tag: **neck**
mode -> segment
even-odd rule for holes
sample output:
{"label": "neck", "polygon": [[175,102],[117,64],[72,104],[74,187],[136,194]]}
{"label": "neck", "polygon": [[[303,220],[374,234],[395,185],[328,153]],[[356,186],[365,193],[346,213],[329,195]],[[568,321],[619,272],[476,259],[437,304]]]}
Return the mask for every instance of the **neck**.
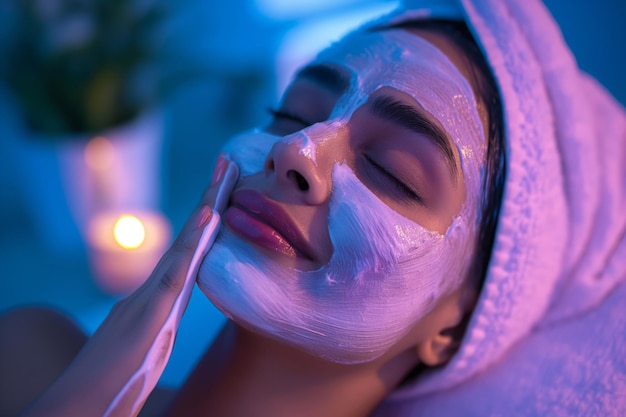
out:
{"label": "neck", "polygon": [[415,364],[415,355],[409,352],[401,353],[391,358],[383,358],[363,364],[351,365],[335,364],[307,354],[293,347],[261,336],[228,322],[183,387],[172,411],[172,415],[205,415],[238,416],[244,415],[267,416],[319,415],[330,416],[367,416]]}

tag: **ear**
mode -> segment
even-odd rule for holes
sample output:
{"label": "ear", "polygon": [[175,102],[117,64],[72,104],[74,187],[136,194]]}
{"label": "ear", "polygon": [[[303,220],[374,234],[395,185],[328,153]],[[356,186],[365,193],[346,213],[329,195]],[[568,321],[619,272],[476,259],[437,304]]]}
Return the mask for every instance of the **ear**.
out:
{"label": "ear", "polygon": [[435,309],[431,314],[433,321],[431,335],[427,336],[416,348],[416,352],[420,362],[427,366],[436,366],[444,364],[449,361],[459,348],[477,298],[474,290],[470,292],[465,289],[459,289],[447,298],[439,305]]}
{"label": "ear", "polygon": [[[444,364],[449,361],[460,346],[461,342],[466,326],[468,320],[463,319],[455,326],[445,328],[428,338],[417,347],[417,354],[421,363],[430,367]],[[469,318],[469,314],[465,315]]]}

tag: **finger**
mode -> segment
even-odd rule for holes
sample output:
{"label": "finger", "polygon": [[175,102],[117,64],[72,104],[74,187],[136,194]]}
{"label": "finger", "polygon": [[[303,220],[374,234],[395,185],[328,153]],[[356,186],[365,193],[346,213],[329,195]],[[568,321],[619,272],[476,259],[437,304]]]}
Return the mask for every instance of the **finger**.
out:
{"label": "finger", "polygon": [[217,160],[210,186],[205,191],[201,199],[200,206],[208,206],[219,213],[223,211],[228,203],[228,199],[236,182],[239,177],[239,170],[237,165],[232,161],[227,153],[221,153]]}
{"label": "finger", "polygon": [[212,244],[219,230],[220,223],[220,219],[219,215],[207,206],[202,206],[195,217],[195,225],[191,231],[187,230],[181,233],[164,256],[162,260],[153,273],[157,278],[158,285],[156,289],[160,292],[172,292],[176,294],[180,292],[187,284],[189,280],[194,280],[195,274],[190,274],[191,270],[197,271],[198,266],[193,264],[200,262],[199,256],[207,250],[209,244]]}
{"label": "finger", "polygon": [[[187,280],[185,280],[192,259],[195,254],[205,255],[212,244],[219,230],[220,220],[218,212],[223,211],[228,201],[229,196],[238,178],[239,172],[237,165],[229,159],[227,155],[222,154],[218,159],[211,184],[204,193],[199,206],[192,215],[171,247],[164,256],[153,273],[158,281],[158,290],[171,290],[175,293],[180,292]],[[213,228],[209,231],[205,231],[209,224]],[[202,247],[197,247],[202,241]],[[195,280],[195,273],[191,278]]]}
{"label": "finger", "polygon": [[[165,368],[172,351],[175,337],[183,314],[189,301],[193,285],[200,263],[215,239],[219,228],[219,214],[213,212],[209,209],[212,215],[208,217],[203,216],[199,218],[198,229],[202,228],[202,233],[187,270],[182,290],[177,295],[165,320],[160,327],[139,368],[134,372],[123,386],[107,409],[105,416],[129,415],[136,416],[156,385]],[[161,279],[161,284],[168,279],[167,273]],[[164,303],[153,303],[162,307]],[[178,273],[173,279],[178,280]],[[166,287],[166,291],[171,289]]]}
{"label": "finger", "polygon": [[[218,163],[210,194],[205,193],[201,207],[188,223],[194,225],[192,230],[188,231],[186,227],[153,273],[151,280],[157,283],[156,297],[151,297],[153,309],[160,313],[170,310],[163,322],[157,319],[156,323],[162,323],[140,366],[130,377],[122,387],[105,412],[105,416],[122,415],[136,415],[161,376],[172,350],[175,335],[181,318],[190,298],[191,292],[200,264],[216,237],[220,226],[220,214],[203,203],[211,203],[222,210],[226,204],[228,196],[238,177],[238,170],[233,163],[227,162],[221,168]],[[169,301],[163,302],[170,297],[158,297],[159,294],[174,295],[173,302]],[[194,242],[191,246],[187,242]],[[159,298],[162,302],[156,302]]]}
{"label": "finger", "polygon": [[206,198],[203,202],[210,206],[216,211],[220,213],[225,209],[231,192],[239,176],[239,170],[237,165],[230,159],[229,155],[225,153],[221,153],[218,159],[218,166],[214,174],[211,184],[214,185],[221,183],[223,185],[216,188],[209,187]]}

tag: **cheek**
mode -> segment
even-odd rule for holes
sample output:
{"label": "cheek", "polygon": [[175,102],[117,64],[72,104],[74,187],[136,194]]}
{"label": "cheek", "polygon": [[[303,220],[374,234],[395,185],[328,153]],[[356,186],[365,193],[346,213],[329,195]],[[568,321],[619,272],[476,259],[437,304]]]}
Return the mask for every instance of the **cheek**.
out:
{"label": "cheek", "polygon": [[332,242],[335,250],[326,272],[327,279],[335,283],[342,283],[348,290],[343,293],[348,294],[365,310],[367,305],[387,305],[391,302],[398,303],[394,310],[413,320],[426,314],[432,307],[432,301],[438,299],[458,286],[461,273],[465,267],[467,255],[463,249],[468,240],[463,237],[466,229],[460,219],[453,220],[445,235],[431,231],[395,212],[383,203],[359,181],[349,167],[337,165],[333,172],[334,190],[330,208],[329,227]]}
{"label": "cheek", "polygon": [[346,165],[335,165],[333,172],[334,190],[330,204],[329,227],[335,251],[328,265],[317,270],[305,272],[283,268],[224,230],[207,256],[199,273],[198,284],[208,297],[228,316],[263,333],[295,345],[312,354],[339,363],[354,363],[372,360],[383,354],[395,344],[431,310],[437,300],[453,288],[458,281],[457,268],[462,271],[462,238],[465,228],[456,220],[444,236],[426,229],[392,211],[366,188]]}
{"label": "cheek", "polygon": [[282,138],[256,129],[235,136],[228,140],[222,149],[222,152],[227,152],[231,157],[239,166],[241,175],[244,176],[259,172],[263,169],[264,163],[274,143]]}

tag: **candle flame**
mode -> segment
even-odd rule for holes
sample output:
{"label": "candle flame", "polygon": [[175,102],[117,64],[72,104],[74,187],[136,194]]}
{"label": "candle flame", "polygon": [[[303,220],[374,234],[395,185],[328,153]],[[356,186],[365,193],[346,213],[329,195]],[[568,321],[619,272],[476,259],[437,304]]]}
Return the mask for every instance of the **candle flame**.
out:
{"label": "candle flame", "polygon": [[123,248],[132,249],[138,248],[145,240],[145,228],[142,222],[137,217],[130,215],[122,215],[116,222],[113,229],[114,236],[117,243]]}

